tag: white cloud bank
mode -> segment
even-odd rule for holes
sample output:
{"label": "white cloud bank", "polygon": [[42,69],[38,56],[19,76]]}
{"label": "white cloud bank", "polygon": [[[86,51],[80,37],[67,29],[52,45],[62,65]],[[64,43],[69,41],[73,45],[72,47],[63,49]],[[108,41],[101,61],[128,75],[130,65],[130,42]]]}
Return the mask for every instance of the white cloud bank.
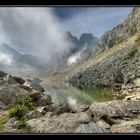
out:
{"label": "white cloud bank", "polygon": [[0,33],[1,37],[0,38],[0,42],[4,42],[9,43],[20,50],[28,52],[29,51],[36,54],[37,55],[42,57],[42,61],[51,61],[55,59],[63,54],[68,51],[68,45],[64,38],[61,25],[59,23],[57,18],[54,14],[51,8],[36,8],[24,7],[26,8],[20,7],[10,7],[12,8],[5,7],[1,7],[0,10]]}

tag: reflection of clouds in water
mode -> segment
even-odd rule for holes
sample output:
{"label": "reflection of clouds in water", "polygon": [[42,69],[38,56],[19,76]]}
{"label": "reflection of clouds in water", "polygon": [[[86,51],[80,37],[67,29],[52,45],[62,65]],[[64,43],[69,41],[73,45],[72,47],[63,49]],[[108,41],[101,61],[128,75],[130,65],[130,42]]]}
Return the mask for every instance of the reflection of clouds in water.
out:
{"label": "reflection of clouds in water", "polygon": [[67,99],[68,104],[73,105],[77,105],[77,100],[69,96]]}
{"label": "reflection of clouds in water", "polygon": [[59,89],[54,89],[53,87],[49,86],[44,83],[44,85],[42,82],[42,85],[45,89],[45,93],[51,96],[54,103],[55,102],[64,103],[68,103],[70,105],[78,105],[82,103],[85,104],[83,94],[80,93],[82,92],[78,90],[73,88]]}

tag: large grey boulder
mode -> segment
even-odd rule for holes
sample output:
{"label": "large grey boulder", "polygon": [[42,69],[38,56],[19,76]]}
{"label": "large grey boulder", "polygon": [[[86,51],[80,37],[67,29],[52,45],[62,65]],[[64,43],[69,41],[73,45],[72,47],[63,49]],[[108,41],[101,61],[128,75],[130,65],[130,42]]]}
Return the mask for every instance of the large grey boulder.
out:
{"label": "large grey boulder", "polygon": [[116,124],[111,127],[111,133],[140,133],[140,120],[138,119],[133,119],[135,120],[127,121],[121,121],[120,124]]}
{"label": "large grey boulder", "polygon": [[1,106],[3,102],[4,106],[6,106],[6,108],[9,108],[13,106],[18,103],[22,103],[24,98],[28,97],[30,94],[30,92],[29,91],[24,89],[17,84],[10,84],[4,81],[0,81],[0,98]]}
{"label": "large grey boulder", "polygon": [[30,112],[25,115],[27,118],[27,119],[31,120],[30,119],[38,118],[43,116],[40,110],[39,109],[35,109],[37,110],[34,110]]}
{"label": "large grey boulder", "polygon": [[67,103],[62,104],[60,103],[52,103],[52,104],[44,106],[43,109],[44,112],[51,112],[55,115],[59,115],[64,113],[69,112],[69,107]]}
{"label": "large grey boulder", "polygon": [[50,95],[48,95],[42,94],[42,95],[36,102],[38,106],[44,106],[52,104],[52,99]]}
{"label": "large grey boulder", "polygon": [[90,108],[89,109],[89,110],[94,117],[94,118],[98,120],[99,119],[103,116],[106,115],[113,118],[117,118],[130,117],[136,117],[139,113],[140,115],[140,101],[130,100],[126,101],[122,100],[113,100],[113,101],[98,103],[95,102],[91,104]]}
{"label": "large grey boulder", "polygon": [[100,120],[97,122],[96,123],[97,125],[105,130],[109,130],[111,126],[105,121],[101,119],[102,120]]}
{"label": "large grey boulder", "polygon": [[81,113],[64,113],[59,115],[55,115],[51,116],[46,114],[46,115],[42,117],[37,119],[33,119],[28,121],[27,128],[29,129],[30,133],[71,133],[75,132],[75,131],[79,126],[80,124],[85,123],[89,123],[91,119],[91,118],[88,114],[84,112],[79,112]]}
{"label": "large grey boulder", "polygon": [[17,84],[17,83],[13,77],[9,74],[4,77],[4,81],[8,82],[10,84]]}
{"label": "large grey boulder", "polygon": [[13,77],[16,82],[20,84],[24,84],[25,82],[25,80],[20,77],[15,76]]}

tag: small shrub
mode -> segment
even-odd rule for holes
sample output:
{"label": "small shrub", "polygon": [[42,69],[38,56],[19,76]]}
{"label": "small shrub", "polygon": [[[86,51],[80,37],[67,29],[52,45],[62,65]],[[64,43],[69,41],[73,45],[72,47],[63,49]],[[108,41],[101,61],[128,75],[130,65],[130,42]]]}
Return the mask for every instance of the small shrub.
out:
{"label": "small shrub", "polygon": [[19,119],[23,117],[27,112],[27,111],[32,110],[34,110],[35,106],[32,101],[32,98],[28,97],[24,99],[23,104],[19,105],[19,104],[15,106],[15,107],[11,109],[9,113],[10,117],[18,117]]}
{"label": "small shrub", "polygon": [[26,118],[25,116],[21,118],[20,121],[19,125],[19,129],[26,128],[28,119],[27,120],[27,116]]}
{"label": "small shrub", "polygon": [[23,105],[26,107],[30,110],[34,110],[35,108],[35,106],[32,101],[32,98],[28,97],[24,99]]}
{"label": "small shrub", "polygon": [[15,107],[11,109],[9,115],[10,113],[10,117],[16,117],[21,118],[23,115],[24,110],[23,106],[19,105],[16,105]]}

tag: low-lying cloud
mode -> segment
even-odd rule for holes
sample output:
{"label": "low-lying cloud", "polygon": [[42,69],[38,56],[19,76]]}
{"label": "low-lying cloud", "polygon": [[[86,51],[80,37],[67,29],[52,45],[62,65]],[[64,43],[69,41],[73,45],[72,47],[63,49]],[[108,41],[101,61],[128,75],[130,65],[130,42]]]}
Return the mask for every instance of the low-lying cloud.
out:
{"label": "low-lying cloud", "polygon": [[65,40],[65,39],[63,35],[63,29],[54,13],[53,12],[52,8],[35,8],[25,7],[27,8],[19,7],[15,7],[7,8],[9,7],[2,8],[1,6],[0,11],[0,42],[5,42],[17,49],[24,52],[32,53],[41,57],[43,61],[47,62],[56,60],[65,53],[69,51],[68,44]]}

